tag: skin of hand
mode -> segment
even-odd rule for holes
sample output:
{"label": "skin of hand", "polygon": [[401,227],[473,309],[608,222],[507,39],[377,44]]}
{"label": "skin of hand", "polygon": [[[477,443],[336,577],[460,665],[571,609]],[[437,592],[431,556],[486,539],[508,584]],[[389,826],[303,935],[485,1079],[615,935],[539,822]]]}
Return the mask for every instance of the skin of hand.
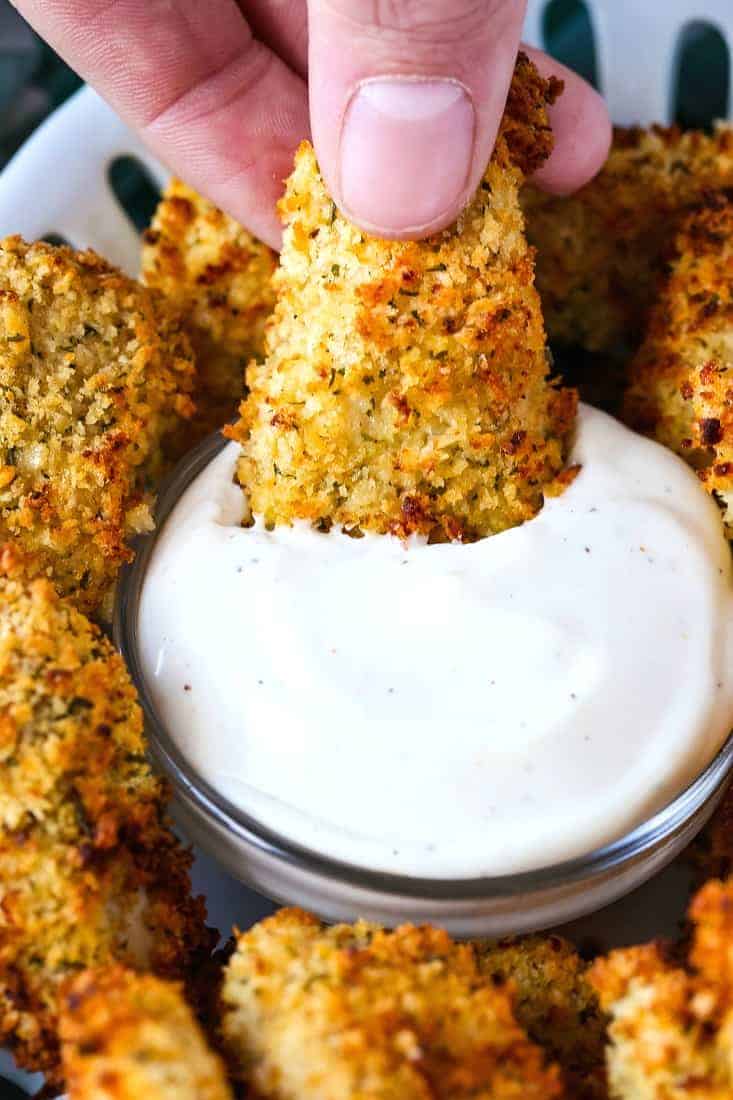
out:
{"label": "skin of hand", "polygon": [[[275,207],[300,140],[312,136],[324,179],[343,214],[373,234],[393,239],[424,237],[453,222],[475,190],[491,154],[516,57],[526,0],[160,0],[13,0],[23,16],[118,111],[163,162],[270,245],[279,247],[281,230]],[[572,191],[592,177],[604,162],[610,142],[610,124],[603,100],[584,80],[538,51],[527,50],[543,75],[552,73],[565,81],[565,90],[550,114],[555,136],[555,152],[534,181],[554,194]]]}

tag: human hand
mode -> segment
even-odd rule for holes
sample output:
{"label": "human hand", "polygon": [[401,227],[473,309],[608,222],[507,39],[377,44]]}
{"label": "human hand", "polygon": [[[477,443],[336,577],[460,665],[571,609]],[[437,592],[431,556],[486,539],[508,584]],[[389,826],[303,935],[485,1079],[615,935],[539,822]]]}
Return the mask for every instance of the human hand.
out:
{"label": "human hand", "polygon": [[[167,165],[275,248],[281,233],[275,207],[299,141],[312,135],[324,178],[345,216],[378,236],[422,237],[452,222],[474,191],[490,157],[514,65],[524,14],[525,0],[240,0],[13,0],[22,14],[85,79],[95,87]],[[547,190],[563,193],[582,185],[603,163],[610,139],[610,125],[603,101],[582,79],[538,51],[528,50],[543,74],[554,73],[565,81],[565,91],[551,111],[556,151],[534,179]]]}

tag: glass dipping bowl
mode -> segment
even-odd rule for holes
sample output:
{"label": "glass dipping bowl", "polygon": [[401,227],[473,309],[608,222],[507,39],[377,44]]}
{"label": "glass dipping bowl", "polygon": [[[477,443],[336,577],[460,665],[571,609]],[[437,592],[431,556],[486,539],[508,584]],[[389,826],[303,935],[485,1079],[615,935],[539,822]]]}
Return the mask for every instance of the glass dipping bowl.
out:
{"label": "glass dipping bowl", "polygon": [[331,859],[272,832],[217,792],[192,767],[157,714],[140,664],[137,641],[137,615],[146,569],[159,532],[185,489],[227,443],[219,433],[209,436],[183,459],[162,488],[156,512],[156,531],[137,540],[135,561],[123,571],[117,593],[113,633],[141,697],[153,764],[170,780],[173,791],[173,816],[187,836],[237,878],[275,901],[303,906],[332,921],[365,918],[390,926],[408,921],[440,925],[457,937],[492,936],[531,931],[562,923],[604,907],[649,879],[686,847],[711,816],[722,797],[733,762],[733,733],[697,779],[660,811],[625,836],[582,857],[531,871],[508,875],[450,880],[418,878],[373,871]]}

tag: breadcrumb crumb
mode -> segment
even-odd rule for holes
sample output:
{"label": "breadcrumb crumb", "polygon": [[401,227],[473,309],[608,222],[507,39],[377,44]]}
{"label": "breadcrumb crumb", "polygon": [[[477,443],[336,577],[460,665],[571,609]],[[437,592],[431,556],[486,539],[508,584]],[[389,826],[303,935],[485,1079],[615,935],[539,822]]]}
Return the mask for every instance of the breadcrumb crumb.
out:
{"label": "breadcrumb crumb", "polygon": [[524,172],[533,170],[550,152],[552,141],[546,109],[558,93],[557,83],[544,81],[524,55],[520,55],[494,155],[476,195],[454,226],[421,242],[384,241],[368,236],[341,216],[326,190],[311,145],[302,144],[280,208],[286,224],[280,270],[275,275],[277,306],[267,334],[267,362],[249,368],[250,393],[241,406],[241,419],[230,435],[243,444],[238,476],[254,513],[273,526],[303,519],[320,526],[340,525],[349,530],[467,540],[497,532],[532,517],[543,504],[543,491],[563,468],[566,436],[575,418],[576,394],[547,381],[550,368],[538,295],[534,287],[532,250],[527,247],[518,193]]}
{"label": "breadcrumb crumb", "polygon": [[167,186],[150,228],[143,236],[142,277],[148,285],[159,289],[183,317],[195,351],[198,374],[196,393],[197,414],[190,428],[194,439],[224,425],[234,417],[244,392],[244,371],[249,360],[264,358],[264,326],[274,307],[275,295],[271,279],[277,263],[277,254],[229,216],[180,180],[174,179]]}
{"label": "breadcrumb crumb", "polygon": [[522,194],[529,241],[537,248],[537,282],[550,340],[557,351],[561,346],[579,346],[595,352],[619,353],[622,359],[639,345],[648,308],[652,303],[670,236],[681,213],[701,200],[705,190],[733,185],[733,126],[720,123],[712,134],[661,127],[616,129],[609,158],[598,176],[570,197],[558,198],[527,187]]}
{"label": "breadcrumb crumb", "polygon": [[37,573],[50,576],[61,592],[70,595],[84,612],[98,611],[109,594],[120,566],[133,557],[127,540],[152,526],[150,483],[163,466],[162,444],[194,412],[191,397],[194,369],[189,346],[177,318],[159,296],[118,272],[95,254],[39,243],[28,245],[17,236],[0,243],[0,541],[14,540],[35,564]]}
{"label": "breadcrumb crumb", "polygon": [[118,966],[101,972],[88,971],[73,980],[64,993],[60,1032],[62,1044],[64,1078],[69,1100],[233,1100],[221,1060],[210,1048],[179,986],[148,975],[140,975]]}
{"label": "breadcrumb crumb", "polygon": [[1,555],[6,571],[0,578],[0,1040],[10,1045],[22,1066],[55,1075],[58,1061],[57,1029],[60,989],[78,970],[118,961],[172,978],[193,976],[198,961],[207,959],[213,946],[211,931],[205,927],[205,903],[190,896],[190,854],[181,848],[166,823],[167,787],[153,775],[146,760],[141,711],[122,659],[99,630],[43,580],[25,581],[19,571],[7,573],[14,556],[8,549]]}
{"label": "breadcrumb crumb", "polygon": [[631,366],[623,413],[625,421],[676,452],[696,469],[702,484],[720,503],[728,537],[733,539],[733,202],[727,195],[712,192],[702,206],[686,217],[677,233],[669,260],[669,272],[651,312],[644,341]]}
{"label": "breadcrumb crumb", "polygon": [[454,1100],[549,1099],[563,1094],[558,1068],[546,1065],[541,1050],[529,1041],[512,1014],[510,992],[483,980],[471,945],[455,945],[443,930],[406,926],[391,933],[367,924],[325,926],[301,910],[283,910],[238,937],[237,949],[227,967],[223,988],[222,1025],[224,1041],[239,1079],[262,1100]]}

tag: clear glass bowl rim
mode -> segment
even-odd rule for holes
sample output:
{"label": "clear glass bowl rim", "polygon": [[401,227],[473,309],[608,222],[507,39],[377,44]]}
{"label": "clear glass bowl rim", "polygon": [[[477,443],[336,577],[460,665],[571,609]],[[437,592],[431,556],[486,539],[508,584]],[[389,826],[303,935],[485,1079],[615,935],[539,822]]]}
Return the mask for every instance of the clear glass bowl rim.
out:
{"label": "clear glass bowl rim", "polygon": [[333,859],[273,832],[221,795],[194,770],[158,717],[137,655],[137,613],[147,564],[159,534],[180,496],[203,468],[228,444],[219,431],[205,438],[180,461],[161,487],[155,512],[156,530],[135,540],[135,560],[122,571],[117,590],[112,632],[140,695],[152,757],[179,793],[214,825],[237,836],[246,845],[254,846],[262,855],[343,884],[402,898],[466,901],[522,895],[565,887],[607,874],[649,853],[673,835],[719,791],[733,769],[733,732],[701,774],[666,806],[621,838],[574,859],[528,871],[505,875],[458,879],[413,877],[377,871]]}

